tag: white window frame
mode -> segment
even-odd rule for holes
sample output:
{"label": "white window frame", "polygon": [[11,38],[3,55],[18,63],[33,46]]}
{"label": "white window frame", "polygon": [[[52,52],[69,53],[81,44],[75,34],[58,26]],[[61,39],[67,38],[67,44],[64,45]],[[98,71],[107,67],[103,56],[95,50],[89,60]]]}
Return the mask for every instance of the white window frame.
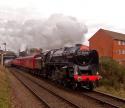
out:
{"label": "white window frame", "polygon": [[120,39],[118,42],[118,45],[121,45],[122,44]]}

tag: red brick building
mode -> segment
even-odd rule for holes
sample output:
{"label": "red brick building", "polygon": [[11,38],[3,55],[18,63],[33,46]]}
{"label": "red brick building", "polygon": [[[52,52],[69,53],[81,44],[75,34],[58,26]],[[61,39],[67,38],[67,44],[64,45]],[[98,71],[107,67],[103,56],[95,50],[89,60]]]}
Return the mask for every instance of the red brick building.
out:
{"label": "red brick building", "polygon": [[90,49],[96,49],[99,53],[99,55],[100,57],[104,56],[113,58],[113,59],[118,61],[122,63],[125,63],[125,34],[123,34],[107,30],[101,29],[99,30],[89,39],[89,43]]}

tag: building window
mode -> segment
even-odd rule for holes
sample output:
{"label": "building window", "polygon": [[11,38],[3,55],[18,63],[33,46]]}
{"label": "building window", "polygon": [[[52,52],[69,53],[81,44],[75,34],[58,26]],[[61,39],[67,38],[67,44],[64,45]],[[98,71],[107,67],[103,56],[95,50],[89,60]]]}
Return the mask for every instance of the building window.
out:
{"label": "building window", "polygon": [[125,41],[122,41],[122,45],[125,45]]}
{"label": "building window", "polygon": [[124,54],[124,50],[121,50],[121,54]]}
{"label": "building window", "polygon": [[125,54],[125,50],[118,50],[117,49],[116,54]]}
{"label": "building window", "polygon": [[122,50],[118,50],[118,54],[122,54]]}
{"label": "building window", "polygon": [[122,50],[122,54],[125,54],[125,50]]}
{"label": "building window", "polygon": [[118,42],[118,45],[122,45],[122,41],[120,39]]}
{"label": "building window", "polygon": [[125,45],[125,41],[119,40],[118,43],[118,45]]}

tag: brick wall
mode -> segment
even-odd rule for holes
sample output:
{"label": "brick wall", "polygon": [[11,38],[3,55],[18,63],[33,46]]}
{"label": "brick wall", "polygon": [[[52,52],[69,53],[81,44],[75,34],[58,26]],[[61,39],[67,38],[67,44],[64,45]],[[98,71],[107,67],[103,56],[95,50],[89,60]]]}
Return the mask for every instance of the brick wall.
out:
{"label": "brick wall", "polygon": [[119,44],[119,41],[121,40],[114,40],[113,43],[113,59],[120,60],[125,60],[125,44],[123,45]]}
{"label": "brick wall", "polygon": [[94,49],[98,51],[100,57],[103,56],[112,57],[113,55],[113,40],[109,35],[108,37],[108,33],[107,35],[103,30],[99,30],[91,39],[90,37],[89,43],[90,49]]}

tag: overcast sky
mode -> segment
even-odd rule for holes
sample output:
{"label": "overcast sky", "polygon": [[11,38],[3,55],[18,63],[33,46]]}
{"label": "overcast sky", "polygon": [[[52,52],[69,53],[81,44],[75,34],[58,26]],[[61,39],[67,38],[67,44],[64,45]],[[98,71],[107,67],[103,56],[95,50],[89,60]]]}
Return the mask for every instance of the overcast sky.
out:
{"label": "overcast sky", "polygon": [[[47,18],[51,15],[56,13],[60,13],[65,15],[67,16],[71,16],[75,17],[80,21],[84,23],[85,23],[88,28],[88,32],[86,35],[86,40],[90,38],[99,28],[102,28],[115,31],[118,32],[125,33],[125,0],[0,0],[0,17],[8,19],[16,19],[21,20],[29,18],[33,18],[38,19],[43,18]],[[85,43],[86,44],[88,44],[87,40]]]}

